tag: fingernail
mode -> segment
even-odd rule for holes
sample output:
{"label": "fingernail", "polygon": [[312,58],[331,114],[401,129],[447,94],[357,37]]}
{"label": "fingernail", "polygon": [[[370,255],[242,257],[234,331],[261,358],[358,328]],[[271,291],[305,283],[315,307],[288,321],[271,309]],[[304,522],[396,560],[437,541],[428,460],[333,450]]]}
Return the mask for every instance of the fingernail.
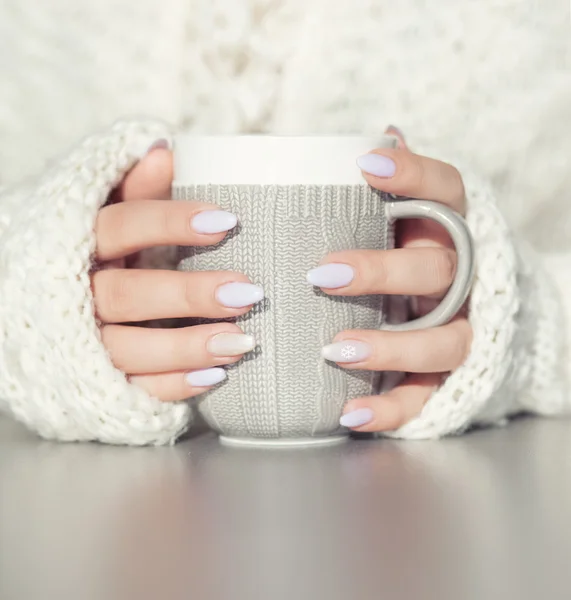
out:
{"label": "fingernail", "polygon": [[264,290],[259,286],[248,283],[236,282],[222,285],[218,288],[215,295],[218,302],[226,307],[233,308],[242,308],[260,302],[264,297]]}
{"label": "fingernail", "polygon": [[147,149],[146,154],[147,154],[154,150],[159,149],[167,149],[169,148],[169,144],[167,140],[165,139],[158,139],[150,145]]}
{"label": "fingernail", "polygon": [[252,335],[228,333],[222,333],[216,335],[209,340],[207,344],[207,349],[212,355],[219,356],[237,356],[251,351],[256,345],[255,340]]}
{"label": "fingernail", "polygon": [[345,264],[329,263],[313,269],[307,273],[307,281],[311,284],[323,288],[334,289],[346,286],[354,279],[354,269],[350,266]]}
{"label": "fingernail", "polygon": [[393,160],[383,155],[373,154],[367,154],[359,157],[357,160],[357,164],[361,170],[372,175],[380,177],[389,178],[394,176],[396,172],[396,165]]}
{"label": "fingernail", "polygon": [[343,341],[330,344],[322,348],[322,357],[327,360],[339,363],[354,363],[363,361],[371,356],[371,347],[366,343],[360,341],[348,340]]}
{"label": "fingernail", "polygon": [[194,371],[186,374],[186,380],[192,387],[209,387],[217,384],[226,379],[226,373],[225,369],[217,367],[208,369]]}
{"label": "fingernail", "polygon": [[402,130],[396,126],[390,124],[387,128],[387,133],[393,133],[401,137],[404,142],[406,139],[404,134]]}
{"label": "fingernail", "polygon": [[352,428],[359,427],[365,425],[373,420],[374,415],[372,410],[368,408],[360,408],[347,413],[341,416],[340,421],[340,425],[345,427]]}
{"label": "fingernail", "polygon": [[218,210],[207,210],[199,213],[192,219],[191,224],[192,228],[198,233],[205,234],[214,234],[228,231],[236,226],[238,220],[236,216],[230,212]]}

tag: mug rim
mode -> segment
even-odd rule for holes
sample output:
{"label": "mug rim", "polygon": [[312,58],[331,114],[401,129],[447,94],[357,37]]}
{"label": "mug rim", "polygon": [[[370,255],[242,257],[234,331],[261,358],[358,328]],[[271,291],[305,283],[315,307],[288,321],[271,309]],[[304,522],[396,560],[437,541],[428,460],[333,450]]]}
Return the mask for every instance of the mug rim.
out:
{"label": "mug rim", "polygon": [[376,135],[332,134],[308,135],[247,134],[241,135],[213,134],[194,134],[185,133],[174,136],[174,185],[356,185],[365,184],[361,171],[355,162],[358,157],[377,148],[395,148],[397,144],[396,136],[385,134]]}

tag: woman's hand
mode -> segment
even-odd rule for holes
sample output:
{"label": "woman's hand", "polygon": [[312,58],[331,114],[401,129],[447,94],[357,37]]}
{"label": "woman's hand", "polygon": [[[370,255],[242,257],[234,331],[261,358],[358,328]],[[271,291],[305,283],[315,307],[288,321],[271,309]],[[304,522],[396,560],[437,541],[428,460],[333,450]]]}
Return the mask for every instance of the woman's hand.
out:
{"label": "woman's hand", "polygon": [[114,192],[114,201],[100,211],[96,226],[96,259],[103,267],[92,274],[92,286],[97,314],[101,322],[102,339],[115,365],[129,376],[132,381],[163,401],[177,401],[200,394],[225,378],[225,371],[221,366],[236,362],[256,345],[254,339],[233,323],[220,323],[175,329],[156,329],[126,325],[127,323],[166,318],[190,317],[225,318],[242,315],[263,298],[263,290],[249,282],[247,276],[231,272],[184,272],[124,268],[126,257],[146,248],[169,245],[206,246],[220,242],[237,223],[236,217],[209,204],[183,201],[168,201],[172,179],[173,162],[171,151],[160,145],[147,154],[126,177],[119,189]]}
{"label": "woman's hand", "polygon": [[[399,371],[409,373],[402,384],[382,395],[352,399],[346,407],[340,424],[361,432],[377,432],[397,429],[419,414],[432,393],[440,386],[444,375],[462,365],[469,351],[472,337],[471,327],[464,315],[458,315],[453,321],[443,326],[425,330],[398,332],[353,330],[340,332],[331,343],[323,349],[323,356],[345,368],[381,371]],[[369,294],[387,294],[417,296],[418,313],[424,314],[433,308],[452,283],[456,265],[456,254],[450,238],[442,227],[428,220],[399,221],[397,232],[397,249],[384,251],[358,250],[338,252],[328,255],[321,266],[310,272],[308,279],[329,295],[354,296]],[[366,181],[374,188],[396,195],[442,202],[461,214],[465,214],[465,192],[461,176],[454,167],[432,159],[416,155],[409,151],[400,132],[392,127],[390,133],[399,136],[399,146],[396,150],[380,149],[359,159]]]}

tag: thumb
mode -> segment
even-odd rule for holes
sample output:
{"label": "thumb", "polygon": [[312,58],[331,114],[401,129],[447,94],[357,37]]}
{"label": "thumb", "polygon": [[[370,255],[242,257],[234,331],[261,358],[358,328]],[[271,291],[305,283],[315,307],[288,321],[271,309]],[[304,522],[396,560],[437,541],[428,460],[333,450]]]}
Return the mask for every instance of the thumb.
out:
{"label": "thumb", "polygon": [[169,199],[171,195],[171,187],[173,176],[173,157],[166,140],[160,140],[151,147],[146,155],[127,174],[115,192],[115,201],[127,201],[157,199]]}

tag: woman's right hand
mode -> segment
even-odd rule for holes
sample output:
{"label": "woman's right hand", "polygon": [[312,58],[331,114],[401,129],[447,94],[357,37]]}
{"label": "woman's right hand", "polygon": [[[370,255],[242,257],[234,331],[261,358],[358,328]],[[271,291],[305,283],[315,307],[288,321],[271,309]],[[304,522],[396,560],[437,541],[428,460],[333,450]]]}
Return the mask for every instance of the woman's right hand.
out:
{"label": "woman's right hand", "polygon": [[146,248],[158,246],[208,246],[220,242],[237,223],[237,218],[214,205],[197,202],[169,201],[173,169],[172,153],[159,143],[128,174],[114,194],[116,201],[101,209],[96,226],[96,259],[102,268],[92,274],[92,286],[97,316],[101,323],[101,337],[115,366],[127,374],[131,381],[162,401],[178,401],[200,394],[225,378],[225,370],[221,367],[238,361],[255,346],[255,340],[233,323],[216,323],[176,329],[158,329],[134,326],[129,323],[158,319],[186,317],[227,318],[245,314],[263,298],[263,289],[252,284],[245,275],[232,272],[185,272],[125,268],[124,258]]}

